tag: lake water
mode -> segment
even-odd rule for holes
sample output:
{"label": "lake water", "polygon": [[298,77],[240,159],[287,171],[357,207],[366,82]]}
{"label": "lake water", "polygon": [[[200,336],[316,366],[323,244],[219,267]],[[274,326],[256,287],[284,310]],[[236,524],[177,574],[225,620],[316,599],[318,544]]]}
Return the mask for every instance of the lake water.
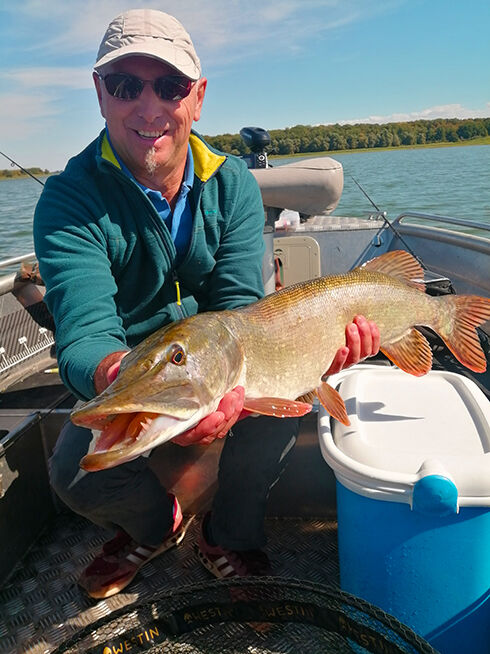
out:
{"label": "lake water", "polygon": [[[344,192],[334,215],[360,216],[372,211],[372,206],[353,181],[352,176],[356,179],[379,208],[387,212],[389,218],[393,219],[403,211],[409,210],[455,217],[490,224],[490,146],[461,146],[451,147],[365,152],[336,155],[332,157],[342,163],[344,170]],[[33,211],[43,187],[30,177],[12,180],[0,180],[0,260],[27,253],[33,250],[31,230]],[[277,166],[294,160],[290,159],[271,160],[271,164]]]}

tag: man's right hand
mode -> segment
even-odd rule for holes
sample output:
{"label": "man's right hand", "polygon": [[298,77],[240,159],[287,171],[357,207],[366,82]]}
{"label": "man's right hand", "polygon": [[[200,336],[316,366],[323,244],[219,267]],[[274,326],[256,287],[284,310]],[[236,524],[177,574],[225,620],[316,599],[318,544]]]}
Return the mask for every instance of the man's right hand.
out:
{"label": "man's right hand", "polygon": [[127,351],[118,351],[110,354],[101,361],[96,369],[94,376],[94,387],[97,395],[99,394],[113,382],[118,374],[121,360],[130,352]]}
{"label": "man's right hand", "polygon": [[239,420],[249,415],[249,412],[243,410],[244,397],[244,388],[239,385],[223,396],[215,412],[212,413],[204,418],[194,427],[173,438],[172,442],[182,446],[186,446],[196,444],[207,445],[218,439],[224,438],[232,426]]}

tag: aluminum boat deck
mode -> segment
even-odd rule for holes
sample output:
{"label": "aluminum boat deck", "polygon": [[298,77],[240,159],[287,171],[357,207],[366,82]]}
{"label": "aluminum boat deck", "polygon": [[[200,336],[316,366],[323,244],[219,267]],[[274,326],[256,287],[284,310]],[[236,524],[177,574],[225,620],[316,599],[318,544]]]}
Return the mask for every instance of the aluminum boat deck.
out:
{"label": "aluminum boat deck", "polygon": [[[188,526],[186,537],[180,545],[148,563],[125,591],[106,600],[95,601],[86,596],[76,584],[77,576],[100,548],[107,536],[106,532],[77,516],[66,514],[56,517],[0,592],[0,653],[20,652],[42,654],[53,650],[75,632],[116,610],[163,591],[170,591],[182,586],[210,580],[212,575],[199,563],[194,547],[198,537],[199,519],[193,515],[185,515]],[[271,559],[275,574],[281,577],[316,582],[329,585],[338,585],[336,522],[320,519],[268,518],[266,526],[269,541],[267,551]]]}

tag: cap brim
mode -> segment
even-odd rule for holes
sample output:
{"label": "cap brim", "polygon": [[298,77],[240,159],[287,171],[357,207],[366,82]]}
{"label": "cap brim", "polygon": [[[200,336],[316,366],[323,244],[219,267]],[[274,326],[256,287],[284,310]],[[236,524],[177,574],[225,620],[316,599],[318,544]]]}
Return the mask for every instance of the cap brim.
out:
{"label": "cap brim", "polygon": [[183,52],[176,52],[175,47],[163,47],[148,49],[142,44],[134,44],[125,46],[108,53],[95,63],[94,68],[98,73],[106,66],[118,60],[131,56],[139,55],[152,58],[162,62],[170,66],[183,75],[194,81],[198,80],[201,76],[201,72],[200,68],[193,59]]}

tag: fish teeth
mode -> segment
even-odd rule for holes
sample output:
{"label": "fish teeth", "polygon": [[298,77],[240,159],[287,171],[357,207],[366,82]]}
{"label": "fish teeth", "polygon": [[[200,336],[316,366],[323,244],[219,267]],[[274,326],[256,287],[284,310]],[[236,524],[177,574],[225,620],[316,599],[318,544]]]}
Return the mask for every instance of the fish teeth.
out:
{"label": "fish teeth", "polygon": [[135,440],[138,441],[148,430],[150,426],[153,421],[147,418],[145,420],[140,423],[140,430]]}

